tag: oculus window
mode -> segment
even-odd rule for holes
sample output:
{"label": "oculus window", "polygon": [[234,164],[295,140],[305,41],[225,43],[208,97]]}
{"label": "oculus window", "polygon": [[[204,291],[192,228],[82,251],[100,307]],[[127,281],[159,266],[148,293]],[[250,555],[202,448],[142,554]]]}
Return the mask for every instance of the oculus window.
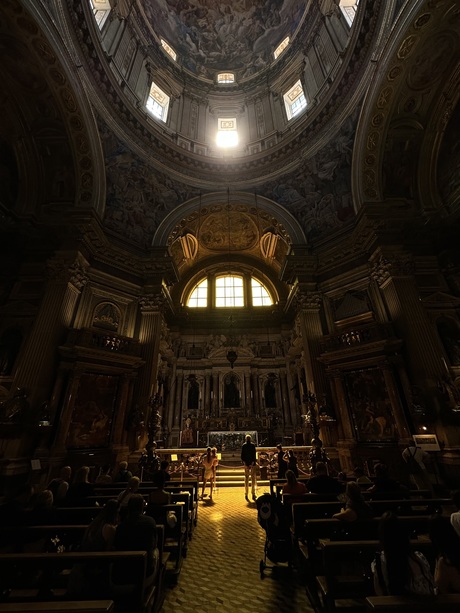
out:
{"label": "oculus window", "polygon": [[186,306],[192,308],[204,308],[210,306],[209,301],[212,295],[212,305],[216,308],[222,308],[245,307],[249,306],[258,307],[271,306],[274,302],[272,296],[265,286],[257,279],[249,275],[225,274],[220,275],[211,276],[201,280],[193,287],[186,302]]}
{"label": "oculus window", "polygon": [[288,35],[278,46],[274,51],[274,57],[276,60],[287,47],[288,47],[290,40],[289,36]]}
{"label": "oculus window", "polygon": [[290,88],[288,92],[284,95],[284,99],[288,120],[292,119],[298,115],[306,108],[307,104],[306,98],[303,89],[301,82],[298,80],[293,87]]}
{"label": "oculus window", "polygon": [[223,73],[219,73],[217,76],[217,82],[220,84],[225,84],[234,83],[235,81],[235,76],[233,73],[225,72]]}
{"label": "oculus window", "polygon": [[216,141],[217,146],[221,148],[229,148],[234,147],[238,145],[238,136],[236,124],[236,118],[218,118],[218,127]]}
{"label": "oculus window", "polygon": [[157,118],[166,123],[170,97],[164,92],[153,82],[152,82],[148,98],[147,97],[146,107],[149,112]]}
{"label": "oculus window", "polygon": [[90,4],[97,24],[101,30],[108,17],[111,10],[110,0],[90,0]]}
{"label": "oculus window", "polygon": [[173,48],[163,39],[161,37],[160,41],[163,48],[168,55],[175,61],[176,61],[177,57],[177,55]]}

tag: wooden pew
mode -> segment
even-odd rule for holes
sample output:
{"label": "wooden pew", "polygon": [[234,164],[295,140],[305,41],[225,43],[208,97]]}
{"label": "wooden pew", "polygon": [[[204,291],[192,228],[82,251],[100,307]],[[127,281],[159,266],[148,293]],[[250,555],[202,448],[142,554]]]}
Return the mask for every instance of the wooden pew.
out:
{"label": "wooden pew", "polygon": [[[380,522],[380,518],[351,522],[343,522],[339,520],[326,518],[327,519],[310,519],[305,521],[304,529],[299,542],[299,550],[306,562],[310,573],[314,575],[321,574],[321,551],[318,545],[321,540],[344,541],[378,540],[378,534]],[[398,521],[406,526],[411,538],[415,539],[422,535],[428,534],[431,517],[427,516],[408,517],[400,516]]]}
{"label": "wooden pew", "polygon": [[[411,516],[421,515],[424,516],[441,512],[452,505],[452,499],[420,499],[414,500],[404,500],[368,501],[376,516],[380,516],[387,511],[392,511],[398,515]],[[312,503],[295,502],[291,505],[292,509],[292,528],[295,538],[300,539],[303,532],[305,520],[310,519],[330,518],[344,506],[344,503],[338,502],[324,502]]]}
{"label": "wooden pew", "polygon": [[[146,581],[146,552],[138,551],[130,552],[85,552],[0,554],[0,574],[4,588],[4,593],[8,598],[4,603],[62,600],[68,593],[68,581],[72,576],[72,569],[87,565],[107,570],[107,577],[111,576],[112,567],[116,565],[128,565],[136,579],[128,586],[111,583],[106,589],[107,593],[106,597],[115,601],[117,611],[130,611],[130,613],[142,613],[154,605],[156,586]],[[80,596],[71,595],[70,600],[79,600]],[[81,600],[85,600],[83,593]]]}
{"label": "wooden pew", "polygon": [[75,550],[79,547],[82,541],[87,525],[77,524],[69,525],[17,526],[12,527],[4,526],[0,526],[0,535],[1,551],[4,553],[20,553],[25,551],[32,552],[46,551],[46,547],[50,545],[50,539],[58,537],[60,543],[64,546],[66,551]]}
{"label": "wooden pew", "polygon": [[0,613],[91,613],[112,613],[114,610],[114,602],[111,600],[95,600],[91,601],[73,601],[29,603],[0,603]]}
{"label": "wooden pew", "polygon": [[[316,576],[316,583],[325,611],[333,611],[340,600],[356,600],[363,606],[366,597],[373,596],[374,592],[371,570],[371,563],[380,547],[379,542],[375,540],[353,541],[325,541],[321,540],[319,544],[321,549],[323,570],[325,574]],[[425,554],[429,561],[435,557],[431,542],[427,539],[411,541],[412,548]]]}
{"label": "wooden pew", "polygon": [[428,613],[457,613],[460,609],[460,594],[448,594],[444,595],[438,595],[432,598],[423,597],[419,599],[399,596],[375,596],[366,598],[366,605],[368,613],[417,613],[420,611]]}
{"label": "wooden pew", "polygon": [[[14,547],[14,551],[6,551],[3,553],[46,553],[45,545],[50,537],[58,536],[60,541],[65,547],[65,552],[78,551],[87,527],[86,525],[57,525],[51,526],[0,527],[0,540],[9,533],[11,543],[15,543]],[[159,566],[155,583],[154,606],[154,611],[160,611],[164,598],[166,569],[170,555],[170,553],[164,551],[164,541],[165,529],[163,525],[157,523],[157,544],[159,551]],[[29,550],[32,544],[33,550]]]}
{"label": "wooden pew", "polygon": [[[157,524],[164,526],[164,551],[170,554],[166,564],[166,578],[173,582],[177,582],[181,569],[184,556],[184,549],[186,554],[186,533],[183,524],[183,505],[179,504],[172,504],[168,505],[156,505],[148,508],[148,514],[154,518]],[[174,527],[168,525],[167,517],[170,510],[176,515],[177,521]]]}

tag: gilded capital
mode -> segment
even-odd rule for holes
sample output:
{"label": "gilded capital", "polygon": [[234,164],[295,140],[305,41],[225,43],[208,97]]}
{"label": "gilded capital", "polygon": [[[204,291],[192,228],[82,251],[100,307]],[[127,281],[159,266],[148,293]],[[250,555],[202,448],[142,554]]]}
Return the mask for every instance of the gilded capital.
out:
{"label": "gilded capital", "polygon": [[145,313],[149,312],[160,311],[164,305],[165,301],[164,296],[160,293],[156,293],[154,294],[149,294],[139,297],[138,301],[140,308],[141,312]]}
{"label": "gilded capital", "polygon": [[321,293],[317,292],[298,292],[295,297],[296,304],[298,309],[311,310],[317,310],[321,307],[323,298]]}
{"label": "gilded capital", "polygon": [[49,280],[74,284],[73,285],[80,290],[88,283],[88,278],[86,268],[79,259],[69,264],[69,261],[63,258],[59,259],[55,259],[47,261],[47,275]]}
{"label": "gilded capital", "polygon": [[370,264],[370,277],[380,285],[390,278],[393,277],[402,277],[413,276],[415,273],[415,263],[410,255],[395,254],[393,257],[390,257],[381,255]]}

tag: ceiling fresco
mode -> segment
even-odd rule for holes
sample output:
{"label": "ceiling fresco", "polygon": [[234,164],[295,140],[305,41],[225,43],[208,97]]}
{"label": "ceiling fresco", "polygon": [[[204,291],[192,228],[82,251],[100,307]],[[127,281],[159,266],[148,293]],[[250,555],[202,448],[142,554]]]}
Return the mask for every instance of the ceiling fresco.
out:
{"label": "ceiling fresco", "polygon": [[286,36],[293,38],[306,10],[306,2],[299,0],[224,0],[217,2],[213,0],[145,0],[141,5],[148,23],[157,36],[162,36],[174,49],[178,56],[176,61],[196,75],[214,80],[218,71],[234,71],[239,79],[251,76],[267,67],[273,60],[273,51]]}
{"label": "ceiling fresco", "polygon": [[[303,229],[308,240],[313,240],[340,228],[354,216],[351,189],[351,166],[353,141],[359,109],[353,116],[344,121],[340,130],[328,144],[301,165],[299,169],[259,188],[259,193],[285,207],[297,220]],[[168,213],[191,198],[199,196],[199,191],[173,180],[156,171],[119,141],[104,124],[100,126],[104,144],[107,178],[107,194],[105,218],[106,227],[141,247],[148,247],[151,243],[156,230]],[[242,217],[230,220],[233,230],[230,236],[231,249],[248,248],[255,239],[255,230],[249,220]],[[224,242],[219,246],[215,232],[211,232],[212,225],[201,229],[201,240],[207,240],[210,250],[228,249],[228,230]],[[220,191],[220,185],[217,179],[215,191]]]}

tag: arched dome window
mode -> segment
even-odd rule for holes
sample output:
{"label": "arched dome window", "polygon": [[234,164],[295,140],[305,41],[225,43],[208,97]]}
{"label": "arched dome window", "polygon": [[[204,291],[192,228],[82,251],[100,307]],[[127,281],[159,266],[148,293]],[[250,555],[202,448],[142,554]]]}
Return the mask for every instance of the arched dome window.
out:
{"label": "arched dome window", "polygon": [[211,275],[198,281],[192,288],[185,302],[187,307],[194,308],[204,308],[208,307],[221,308],[250,307],[261,307],[273,305],[274,301],[271,293],[263,283],[256,278],[248,274],[228,274],[223,274]]}

